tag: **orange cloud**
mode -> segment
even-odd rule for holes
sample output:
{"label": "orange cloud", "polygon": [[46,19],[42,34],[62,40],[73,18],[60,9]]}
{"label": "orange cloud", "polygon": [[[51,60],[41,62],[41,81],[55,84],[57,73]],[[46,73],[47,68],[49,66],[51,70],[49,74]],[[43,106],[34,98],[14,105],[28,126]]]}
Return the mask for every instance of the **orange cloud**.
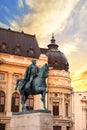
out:
{"label": "orange cloud", "polygon": [[72,75],[71,73],[72,85],[72,86],[75,91],[87,91],[87,69],[83,71],[82,70],[78,72],[77,73],[76,75],[75,71]]}

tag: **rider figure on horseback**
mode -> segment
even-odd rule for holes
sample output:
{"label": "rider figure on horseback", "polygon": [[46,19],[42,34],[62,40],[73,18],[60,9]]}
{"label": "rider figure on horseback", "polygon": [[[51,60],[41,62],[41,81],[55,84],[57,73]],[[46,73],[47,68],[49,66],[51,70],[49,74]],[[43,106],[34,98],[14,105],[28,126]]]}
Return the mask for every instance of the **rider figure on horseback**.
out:
{"label": "rider figure on horseback", "polygon": [[[28,86],[31,86],[31,84],[35,77],[36,78],[37,77],[39,70],[38,66],[36,64],[36,60],[32,60],[32,64],[31,65],[27,67],[24,77],[24,79],[22,79],[22,83],[20,87],[21,87],[21,91],[22,90],[27,82],[29,82],[30,85]],[[17,86],[16,84],[16,88],[17,90]],[[20,80],[19,78],[18,80]]]}
{"label": "rider figure on horseback", "polygon": [[32,64],[31,65],[27,67],[24,77],[24,80],[26,84],[29,80],[30,86],[32,82],[35,77],[37,77],[39,70],[39,69],[36,65],[36,60],[32,60]]}

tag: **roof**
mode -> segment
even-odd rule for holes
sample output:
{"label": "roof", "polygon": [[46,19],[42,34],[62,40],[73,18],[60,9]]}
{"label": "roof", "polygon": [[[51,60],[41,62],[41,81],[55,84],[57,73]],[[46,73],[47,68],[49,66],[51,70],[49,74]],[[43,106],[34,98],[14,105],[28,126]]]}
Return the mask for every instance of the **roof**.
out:
{"label": "roof", "polygon": [[19,55],[21,56],[34,58],[38,59],[41,53],[42,54],[46,54],[44,55],[48,56],[48,62],[53,69],[62,70],[68,71],[69,67],[69,64],[64,54],[60,51],[59,52],[58,46],[55,42],[54,35],[52,35],[51,43],[48,45],[48,49],[44,48],[39,48],[38,43],[36,39],[35,35],[26,34],[23,32],[19,32],[13,31],[10,29],[4,29],[0,28],[0,51],[3,53],[7,53],[15,55]]}
{"label": "roof", "polygon": [[48,50],[49,49],[44,48],[40,48],[41,52],[41,54],[46,54]]}
{"label": "roof", "polygon": [[10,29],[4,29],[0,28],[0,51],[3,52],[11,54],[19,55],[27,57],[27,56],[35,58],[39,58],[41,51],[38,45],[38,43],[36,39],[35,35],[26,34],[23,32],[19,32],[13,31]]}

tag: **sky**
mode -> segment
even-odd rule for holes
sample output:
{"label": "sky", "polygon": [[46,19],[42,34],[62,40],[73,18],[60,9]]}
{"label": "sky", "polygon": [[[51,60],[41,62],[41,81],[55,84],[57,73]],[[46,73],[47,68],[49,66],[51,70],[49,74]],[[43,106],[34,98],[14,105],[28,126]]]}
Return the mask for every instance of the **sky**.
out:
{"label": "sky", "polygon": [[3,28],[7,28],[5,29],[11,28],[11,30],[20,31],[18,32],[24,31],[24,33],[31,34],[35,34],[38,42],[39,46],[43,48],[47,48],[47,46],[50,42],[53,32],[57,44],[59,45],[59,50],[63,52],[67,58],[67,59],[69,63],[69,68],[71,79],[71,85],[75,91],[87,91],[87,0],[8,0],[10,1],[4,0],[0,0],[0,27]]}

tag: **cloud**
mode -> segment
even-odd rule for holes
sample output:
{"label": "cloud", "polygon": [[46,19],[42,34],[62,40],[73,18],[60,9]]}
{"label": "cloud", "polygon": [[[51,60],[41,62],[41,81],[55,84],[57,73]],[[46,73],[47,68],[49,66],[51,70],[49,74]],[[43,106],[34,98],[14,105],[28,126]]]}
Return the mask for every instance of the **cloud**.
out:
{"label": "cloud", "polygon": [[5,28],[9,28],[9,26],[1,22],[0,23],[0,27]]}
{"label": "cloud", "polygon": [[[56,37],[55,38],[59,46],[59,49],[67,56],[70,66],[71,77],[72,81],[72,85],[75,90],[87,90],[87,76],[86,78],[87,72],[87,62],[86,58],[87,52],[87,26],[87,1],[85,0],[49,0],[51,1],[47,0],[18,0],[18,11],[21,12],[25,7],[26,6],[27,7],[27,11],[23,10],[23,14],[22,12],[20,16],[18,14],[16,15],[12,15],[14,19],[8,19],[6,18],[10,24],[10,26],[8,27],[8,26],[0,22],[0,26],[4,28],[4,27],[7,28],[11,27],[10,28],[17,31],[23,31],[26,33],[32,34],[36,34],[38,42],[40,46],[41,47],[45,47],[49,44],[51,37],[52,32],[54,33]],[[9,12],[8,8],[3,7],[8,12],[9,14]],[[1,8],[0,8],[1,10],[3,9]]]}
{"label": "cloud", "polygon": [[79,91],[77,90],[82,91],[87,90],[87,65],[83,66],[83,67],[72,74],[71,75],[72,83],[72,87],[73,87],[75,91]]}
{"label": "cloud", "polygon": [[66,40],[65,38],[64,41],[62,41],[60,48],[63,53],[68,56],[68,55],[72,55],[70,54],[77,52],[78,50],[78,45],[80,41],[81,40],[77,37],[73,37],[75,38],[73,40],[69,39],[69,36]]}
{"label": "cloud", "polygon": [[19,8],[23,8],[24,7],[23,0],[18,0],[18,6]]}
{"label": "cloud", "polygon": [[[11,24],[11,28],[15,29],[16,27],[19,31],[21,27],[21,31],[22,30],[27,33],[29,33],[36,34],[38,38],[38,40],[41,46],[45,45],[46,48],[46,42],[45,44],[43,39],[44,39],[48,38],[51,33],[53,32],[57,33],[55,32],[60,32],[64,29],[67,24],[68,17],[69,17],[76,4],[77,4],[79,0],[71,1],[73,0],[66,0],[66,2],[63,0],[59,1],[53,0],[55,1],[51,0],[50,1],[50,2],[47,0],[42,1],[40,0],[33,0],[35,1],[30,0],[26,0],[26,4],[32,11],[32,13],[27,14],[24,16],[18,18],[21,20],[12,21]],[[19,5],[22,6],[23,6],[23,1],[21,0],[19,0]],[[14,22],[14,27],[13,25]]]}

